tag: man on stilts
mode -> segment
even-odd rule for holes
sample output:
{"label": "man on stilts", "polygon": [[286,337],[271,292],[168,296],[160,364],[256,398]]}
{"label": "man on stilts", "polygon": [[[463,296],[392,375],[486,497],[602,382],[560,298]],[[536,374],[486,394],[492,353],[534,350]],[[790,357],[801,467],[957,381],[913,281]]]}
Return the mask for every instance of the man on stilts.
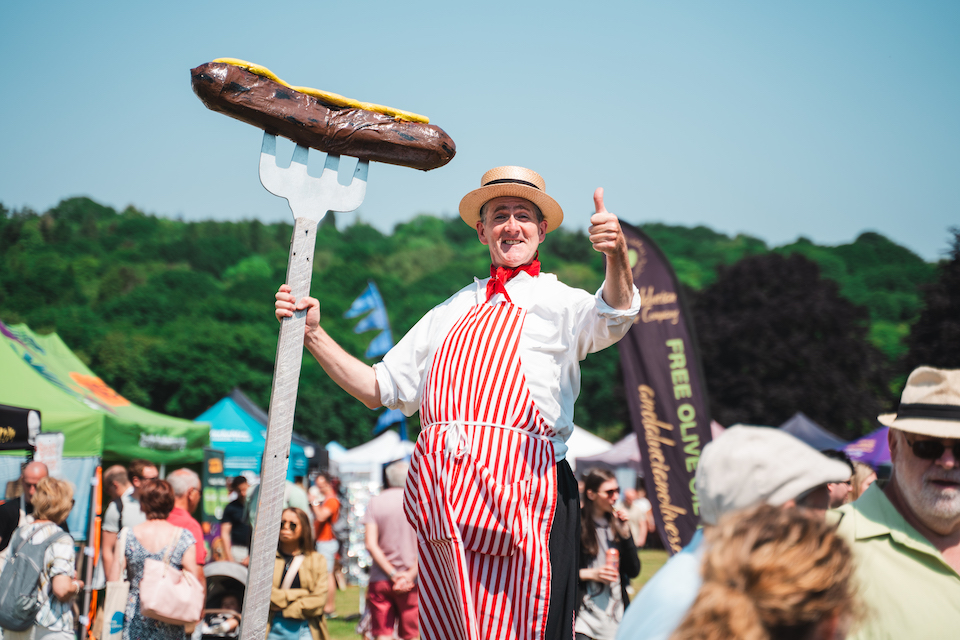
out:
{"label": "man on stilts", "polygon": [[602,188],[594,193],[596,212],[591,219],[590,239],[595,249],[606,255],[606,279],[596,295],[561,284],[554,275],[540,272],[537,247],[563,220],[562,208],[545,191],[544,181],[536,172],[519,167],[498,167],[484,174],[480,188],[467,194],[460,203],[460,214],[491,252],[491,278],[473,282],[427,313],[379,363],[371,367],[344,352],[319,326],[319,301],[308,297],[296,302],[285,284],[276,295],[277,319],[307,309],[305,345],[335,382],[370,408],[399,408],[408,416],[420,410],[421,428],[405,491],[405,510],[418,535],[421,634],[426,640],[503,638],[523,640],[572,639],[576,596],[579,538],[579,500],[576,481],[565,458],[567,439],[573,431],[573,407],[580,390],[580,360],[622,339],[639,312],[640,300],[632,279],[625,240],[616,217],[604,209]]}

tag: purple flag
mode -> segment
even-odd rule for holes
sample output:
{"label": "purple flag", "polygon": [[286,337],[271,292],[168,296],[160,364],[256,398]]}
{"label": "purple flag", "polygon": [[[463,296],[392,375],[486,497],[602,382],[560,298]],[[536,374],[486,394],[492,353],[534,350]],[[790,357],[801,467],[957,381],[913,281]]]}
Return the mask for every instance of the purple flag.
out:
{"label": "purple flag", "polygon": [[664,548],[672,555],[689,542],[699,523],[699,504],[694,484],[695,472],[702,449],[711,439],[711,421],[698,348],[690,318],[674,273],[664,254],[642,231],[620,221],[627,241],[634,281],[641,294],[641,314],[625,337],[618,343],[631,422],[638,439],[647,490]]}
{"label": "purple flag", "polygon": [[852,460],[864,463],[875,469],[882,464],[890,462],[891,458],[887,438],[889,428],[885,426],[845,446],[843,450],[848,456]]}

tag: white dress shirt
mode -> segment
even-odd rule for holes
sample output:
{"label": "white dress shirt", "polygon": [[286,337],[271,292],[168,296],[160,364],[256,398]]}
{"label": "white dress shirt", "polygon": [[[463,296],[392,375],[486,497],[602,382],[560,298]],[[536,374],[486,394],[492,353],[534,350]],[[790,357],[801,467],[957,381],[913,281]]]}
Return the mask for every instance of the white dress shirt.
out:
{"label": "white dress shirt", "polygon": [[[505,285],[512,302],[526,311],[520,346],[521,368],[532,397],[541,415],[556,433],[553,442],[557,461],[564,459],[567,449],[565,442],[573,432],[574,405],[580,391],[580,362],[589,354],[614,344],[626,334],[641,309],[639,291],[634,286],[631,308],[623,310],[613,309],[602,300],[602,288],[594,295],[559,282],[555,275],[542,273],[534,277],[522,271]],[[426,314],[375,367],[382,405],[410,416],[419,409],[426,374],[430,369],[433,356],[457,320],[473,306],[485,300],[487,279],[475,279],[474,283],[465,287]],[[504,300],[501,293],[490,299],[491,304]]]}

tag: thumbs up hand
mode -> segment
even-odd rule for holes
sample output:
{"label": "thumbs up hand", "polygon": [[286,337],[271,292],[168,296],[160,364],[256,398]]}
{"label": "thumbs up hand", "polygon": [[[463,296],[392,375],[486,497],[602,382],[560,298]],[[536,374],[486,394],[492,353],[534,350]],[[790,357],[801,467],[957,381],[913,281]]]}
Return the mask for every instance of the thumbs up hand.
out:
{"label": "thumbs up hand", "polygon": [[596,189],[594,194],[595,212],[590,220],[589,237],[594,249],[609,256],[619,251],[626,252],[626,243],[617,217],[606,210],[603,200],[603,187]]}
{"label": "thumbs up hand", "polygon": [[602,292],[603,300],[613,308],[622,310],[632,308],[635,294],[638,299],[628,258],[627,243],[618,218],[606,210],[603,200],[603,188],[597,188],[594,194],[595,212],[590,221],[589,237],[594,249],[605,254],[606,272]]}

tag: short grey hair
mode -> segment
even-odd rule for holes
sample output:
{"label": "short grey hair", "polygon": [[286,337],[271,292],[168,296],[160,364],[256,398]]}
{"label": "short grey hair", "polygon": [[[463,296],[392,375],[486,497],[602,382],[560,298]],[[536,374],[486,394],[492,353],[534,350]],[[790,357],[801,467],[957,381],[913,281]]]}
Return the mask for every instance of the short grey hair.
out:
{"label": "short grey hair", "polygon": [[388,486],[392,488],[401,487],[405,484],[408,473],[409,467],[408,463],[404,461],[398,461],[390,464],[385,470],[385,475]]}
{"label": "short grey hair", "polygon": [[[544,217],[540,208],[533,202],[528,200],[528,201],[532,207],[537,219],[538,224],[544,222]],[[481,206],[479,213],[479,219],[481,223],[486,224],[485,218],[487,205],[489,204],[489,200]]]}
{"label": "short grey hair", "polygon": [[199,476],[192,470],[186,468],[182,468],[171,472],[165,479],[171,486],[176,497],[181,497],[188,493],[190,489],[201,489],[201,482]]}

